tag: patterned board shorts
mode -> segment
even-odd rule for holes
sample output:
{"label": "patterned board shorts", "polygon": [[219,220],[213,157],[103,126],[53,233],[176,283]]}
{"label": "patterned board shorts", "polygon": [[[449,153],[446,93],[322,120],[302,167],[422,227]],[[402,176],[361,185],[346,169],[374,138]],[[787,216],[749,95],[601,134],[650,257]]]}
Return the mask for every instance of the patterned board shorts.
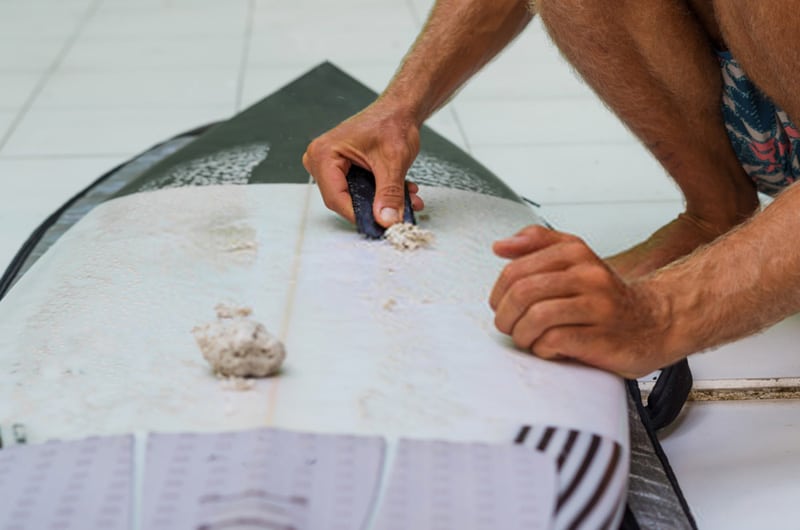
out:
{"label": "patterned board shorts", "polygon": [[773,103],[748,79],[740,66],[729,52],[718,52],[722,70],[723,84],[722,109],[728,135],[735,151],[744,169],[754,182],[760,192],[773,196],[800,178],[800,129],[791,122],[787,114]]}

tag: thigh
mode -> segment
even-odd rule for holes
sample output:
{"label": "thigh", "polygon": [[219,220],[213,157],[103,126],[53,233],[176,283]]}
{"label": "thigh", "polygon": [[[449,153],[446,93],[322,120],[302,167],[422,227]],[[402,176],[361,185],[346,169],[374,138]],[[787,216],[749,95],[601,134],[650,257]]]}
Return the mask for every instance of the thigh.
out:
{"label": "thigh", "polygon": [[800,29],[800,11],[797,0],[714,0],[714,9],[724,40],[750,80],[779,107],[788,113],[795,123],[800,123],[800,95],[796,89],[800,84],[800,53],[798,53],[797,36]]}
{"label": "thigh", "polygon": [[698,19],[708,35],[711,42],[718,50],[726,50],[726,46],[716,16],[713,0],[687,0],[687,3]]}

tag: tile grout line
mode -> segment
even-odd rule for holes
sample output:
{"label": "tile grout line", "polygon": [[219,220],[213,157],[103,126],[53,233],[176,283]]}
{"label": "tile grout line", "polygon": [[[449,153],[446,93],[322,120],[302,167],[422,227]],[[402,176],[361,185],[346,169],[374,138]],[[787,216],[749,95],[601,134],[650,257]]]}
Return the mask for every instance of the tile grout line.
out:
{"label": "tile grout line", "polygon": [[238,113],[241,109],[243,98],[244,87],[247,75],[247,69],[252,41],[255,10],[255,0],[248,0],[247,17],[244,34],[244,39],[238,78],[237,79],[237,87],[234,112]]}
{"label": "tile grout line", "polygon": [[1,153],[16,130],[28,113],[48,82],[59,67],[66,56],[75,44],[91,18],[94,16],[103,0],[94,0],[88,8],[68,39],[54,59],[41,76],[39,80],[9,125],[5,133],[0,138],[0,153]]}

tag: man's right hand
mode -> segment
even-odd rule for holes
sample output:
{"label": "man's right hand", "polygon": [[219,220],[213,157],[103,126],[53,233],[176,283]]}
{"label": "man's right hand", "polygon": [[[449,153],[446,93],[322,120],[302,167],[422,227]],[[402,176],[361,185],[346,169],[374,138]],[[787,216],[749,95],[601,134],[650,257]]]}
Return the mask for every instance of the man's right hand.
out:
{"label": "man's right hand", "polygon": [[[303,157],[303,164],[318,184],[326,207],[355,223],[353,207],[346,180],[346,176],[352,164],[359,166],[372,172],[376,181],[376,193],[373,205],[374,218],[381,225],[386,227],[403,220],[405,175],[419,152],[419,127],[411,117],[407,117],[379,99],[369,107],[314,140],[309,146]],[[421,210],[424,206],[423,202],[417,195],[418,187],[414,184],[408,184],[413,210]]]}
{"label": "man's right hand", "polygon": [[[437,0],[420,34],[387,88],[378,100],[363,111],[313,141],[303,157],[304,166],[318,183],[326,206],[352,222],[355,218],[345,176],[353,163],[375,174],[377,188],[373,209],[375,220],[385,228],[402,220],[404,205],[404,178],[419,151],[419,131],[421,124],[450,99],[459,87],[502,49],[525,27],[532,17],[527,0]],[[417,195],[417,185],[408,184],[413,210],[422,210],[423,202]]]}

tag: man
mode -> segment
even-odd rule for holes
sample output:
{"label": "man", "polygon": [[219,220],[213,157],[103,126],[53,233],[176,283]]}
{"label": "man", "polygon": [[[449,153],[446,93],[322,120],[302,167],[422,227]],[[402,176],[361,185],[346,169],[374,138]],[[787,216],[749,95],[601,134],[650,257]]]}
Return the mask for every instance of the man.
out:
{"label": "man", "polygon": [[[800,46],[795,45],[800,13],[794,1],[765,0],[538,0],[535,6],[516,0],[439,0],[426,25],[389,86],[374,104],[311,143],[303,163],[316,180],[327,206],[353,222],[354,218],[344,176],[352,163],[374,171],[378,189],[374,205],[375,218],[386,227],[402,219],[404,176],[419,150],[419,126],[471,76],[503,48],[526,26],[535,11],[564,55],[606,103],[656,157],[680,187],[686,199],[686,211],[641,244],[603,261],[576,236],[531,226],[494,246],[495,254],[510,259],[489,297],[498,329],[512,336],[516,345],[544,358],[570,357],[629,377],[641,376],[693,353],[754,333],[800,309],[800,188],[788,185],[800,174],[800,134],[790,118],[800,119]],[[759,214],[756,184],[764,191],[788,188]],[[412,184],[410,201],[417,211],[425,205]]]}

